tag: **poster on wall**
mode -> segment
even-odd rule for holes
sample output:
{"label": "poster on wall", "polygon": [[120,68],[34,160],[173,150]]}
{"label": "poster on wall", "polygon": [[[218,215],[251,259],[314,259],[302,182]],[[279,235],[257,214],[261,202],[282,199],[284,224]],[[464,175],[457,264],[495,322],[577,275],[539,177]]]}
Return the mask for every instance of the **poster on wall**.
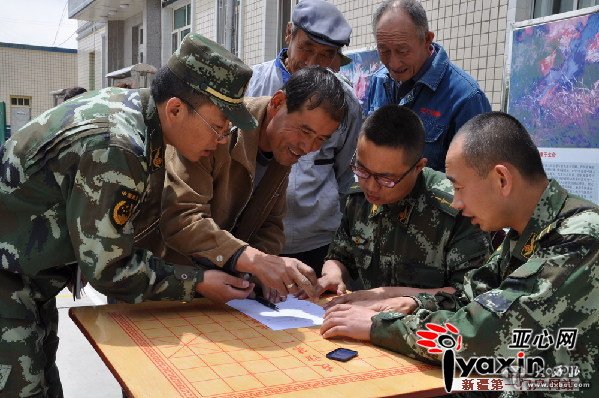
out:
{"label": "poster on wall", "polygon": [[519,119],[530,133],[540,152],[547,174],[571,192],[599,204],[599,14],[596,10],[593,14],[581,15],[530,26],[525,26],[515,29],[512,34],[511,69],[509,81],[508,113]]}
{"label": "poster on wall", "polygon": [[[351,63],[340,68],[340,73],[348,79],[352,86],[356,95],[362,106],[364,106],[364,101],[369,88],[370,78],[382,65],[380,61],[376,50],[371,50],[366,49],[362,50],[357,50],[343,54],[352,59]],[[362,109],[364,114],[366,113],[364,107]]]}

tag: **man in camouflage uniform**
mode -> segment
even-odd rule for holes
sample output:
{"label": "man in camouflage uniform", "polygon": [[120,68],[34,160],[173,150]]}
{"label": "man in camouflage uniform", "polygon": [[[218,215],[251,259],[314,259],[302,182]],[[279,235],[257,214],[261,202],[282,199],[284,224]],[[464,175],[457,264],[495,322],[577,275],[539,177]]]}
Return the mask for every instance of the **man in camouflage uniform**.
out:
{"label": "man in camouflage uniform", "polygon": [[417,115],[407,108],[395,105],[389,105],[379,109],[365,121],[359,138],[353,169],[359,180],[359,185],[350,193],[341,224],[327,255],[319,285],[320,291],[329,290],[339,293],[345,292],[348,275],[359,280],[366,289],[378,288],[371,291],[363,291],[333,299],[331,306],[341,302],[372,301],[378,306],[381,299],[403,295],[415,289],[435,293],[442,287],[460,288],[466,271],[482,265],[490,253],[490,245],[486,234],[450,206],[453,189],[444,174],[425,167],[426,159],[422,157],[424,142],[424,129]]}
{"label": "man in camouflage uniform", "polygon": [[[421,294],[418,298],[404,297],[399,311],[377,313],[367,308],[342,304],[328,310],[321,331],[324,337],[347,336],[371,341],[375,344],[419,359],[437,361],[440,357],[417,344],[417,330],[426,330],[426,323],[453,324],[460,332],[463,348],[457,354],[467,359],[472,356],[513,357],[521,350],[528,357],[543,357],[545,369],[560,366],[577,366],[580,370],[579,381],[590,383],[590,387],[576,392],[545,392],[542,396],[561,397],[596,397],[599,392],[599,302],[599,208],[594,204],[570,194],[555,181],[547,179],[537,150],[524,127],[512,117],[498,111],[477,116],[464,125],[450,146],[447,158],[447,175],[454,185],[455,195],[452,205],[484,230],[510,229],[503,243],[483,267],[468,274],[463,288],[452,294]],[[571,347],[534,345],[532,336],[556,336],[566,328],[577,330],[577,339]],[[527,330],[530,338],[524,348],[518,346],[510,348],[514,343],[514,329]],[[528,396],[541,396],[530,392]]]}
{"label": "man in camouflage uniform", "polygon": [[[98,290],[117,299],[129,302],[148,300],[191,300],[205,277],[201,271],[188,267],[176,267],[133,243],[157,222],[164,177],[164,143],[171,143],[189,159],[196,161],[219,143],[224,143],[229,129],[228,119],[245,130],[253,128],[257,124],[242,103],[245,87],[251,76],[251,70],[238,59],[217,44],[198,35],[187,35],[180,48],[157,74],[151,90],[130,90],[111,88],[84,94],[44,113],[11,137],[0,149],[0,336],[0,397],[62,397],[62,391],[55,359],[58,342],[55,297],[69,283],[79,281],[78,272]],[[231,283],[241,289],[252,289],[251,283],[231,276]],[[200,120],[200,111],[206,116]]]}

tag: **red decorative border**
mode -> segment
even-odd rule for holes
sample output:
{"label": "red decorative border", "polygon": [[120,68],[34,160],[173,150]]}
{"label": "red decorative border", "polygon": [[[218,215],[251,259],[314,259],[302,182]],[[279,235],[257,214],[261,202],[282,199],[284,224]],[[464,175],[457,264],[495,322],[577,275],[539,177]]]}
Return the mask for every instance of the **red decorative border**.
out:
{"label": "red decorative border", "polygon": [[181,395],[183,398],[196,398],[199,396],[186,385],[184,380],[174,371],[169,363],[165,361],[160,352],[152,347],[144,336],[140,334],[133,324],[125,317],[117,313],[110,313],[110,315],[113,319],[129,336],[160,371],[165,377]]}
{"label": "red decorative border", "polygon": [[[209,398],[245,398],[264,397],[279,394],[337,385],[408,374],[434,369],[433,365],[423,364],[416,365],[352,374],[302,382],[294,382],[290,384],[258,388],[241,392],[232,392],[221,394],[210,395]],[[165,360],[162,353],[153,347],[152,343],[148,340],[126,316],[118,313],[108,313],[112,318],[139,347],[142,351],[181,395],[185,398],[205,397],[187,385],[188,381],[181,375],[173,369],[171,364]]]}

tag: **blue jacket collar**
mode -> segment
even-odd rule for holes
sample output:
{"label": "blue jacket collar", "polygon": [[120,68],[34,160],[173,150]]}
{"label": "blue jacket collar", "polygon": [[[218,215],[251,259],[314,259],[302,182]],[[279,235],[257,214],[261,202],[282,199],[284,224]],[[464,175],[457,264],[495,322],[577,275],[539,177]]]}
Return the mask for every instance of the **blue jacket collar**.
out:
{"label": "blue jacket collar", "polygon": [[283,48],[279,53],[276,58],[275,60],[275,64],[276,68],[280,70],[282,74],[283,84],[284,84],[290,79],[291,75],[285,66],[284,61],[287,55],[287,48]]}

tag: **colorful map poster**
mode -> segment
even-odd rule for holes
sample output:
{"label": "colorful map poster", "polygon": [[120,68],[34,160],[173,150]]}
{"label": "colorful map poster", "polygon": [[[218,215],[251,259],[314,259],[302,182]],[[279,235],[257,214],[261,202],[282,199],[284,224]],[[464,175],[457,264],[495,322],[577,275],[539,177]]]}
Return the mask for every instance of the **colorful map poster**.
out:
{"label": "colorful map poster", "polygon": [[[355,50],[357,51],[346,53],[345,55],[352,59],[353,62],[341,68],[340,73],[349,80],[360,103],[363,106],[368,90],[370,81],[370,76],[374,74],[382,65],[380,61],[376,50]],[[366,114],[364,107],[362,112]]]}
{"label": "colorful map poster", "polygon": [[531,134],[535,143],[539,148],[547,173],[570,191],[593,201],[599,204],[599,13],[588,14],[515,29],[513,33],[508,112],[520,120]]}

